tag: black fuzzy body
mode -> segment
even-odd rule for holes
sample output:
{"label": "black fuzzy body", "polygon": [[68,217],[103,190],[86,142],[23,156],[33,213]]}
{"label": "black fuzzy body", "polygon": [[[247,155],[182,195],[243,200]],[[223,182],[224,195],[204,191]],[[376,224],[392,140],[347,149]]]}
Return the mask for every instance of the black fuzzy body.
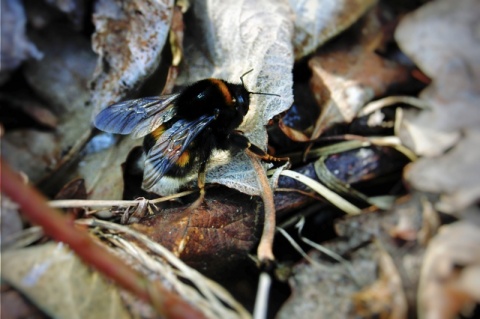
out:
{"label": "black fuzzy body", "polygon": [[[184,89],[175,101],[176,115],[170,120],[162,125],[161,130],[168,130],[172,125],[180,120],[193,121],[204,115],[216,117],[194,139],[188,146],[184,152],[189,154],[189,161],[184,165],[174,164],[162,175],[181,178],[198,172],[200,166],[207,163],[215,150],[234,151],[246,146],[239,146],[231,142],[231,136],[242,122],[245,115],[248,111],[249,105],[249,93],[242,84],[234,84],[218,79],[206,79],[195,83]],[[154,146],[160,134],[151,134],[146,136],[144,140],[144,149],[146,153]]]}

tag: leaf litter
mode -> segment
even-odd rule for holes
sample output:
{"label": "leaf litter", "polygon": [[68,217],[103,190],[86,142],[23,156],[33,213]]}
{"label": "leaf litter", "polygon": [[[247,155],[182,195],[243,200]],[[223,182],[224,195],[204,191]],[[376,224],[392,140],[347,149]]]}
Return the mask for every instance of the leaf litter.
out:
{"label": "leaf litter", "polygon": [[[2,46],[2,66],[4,54],[17,57],[2,69],[2,101],[28,115],[39,125],[31,128],[5,126],[2,138],[2,156],[52,197],[69,182],[78,178],[84,180],[87,199],[130,199],[148,194],[130,191],[136,187],[127,170],[134,166],[128,152],[142,142],[128,138],[102,144],[101,139],[91,140],[91,117],[109,104],[150,90],[148,80],[155,79],[154,94],[160,94],[167,69],[172,73],[167,81],[180,87],[207,77],[219,77],[239,84],[241,75],[253,69],[244,79],[248,91],[277,94],[281,97],[253,95],[250,110],[241,128],[253,143],[267,150],[267,124],[277,123],[293,103],[292,88],[302,62],[310,73],[305,86],[316,100],[319,116],[308,120],[315,125],[304,130],[283,126],[283,131],[294,140],[295,150],[281,148],[292,143],[274,143],[275,151],[293,154],[292,167],[341,195],[339,202],[356,207],[357,216],[344,217],[329,204],[317,204],[322,195],[304,185],[295,190],[289,188],[275,194],[275,204],[281,208],[284,225],[295,224],[287,218],[307,218],[300,241],[318,248],[290,270],[291,295],[288,301],[272,299],[278,317],[305,316],[337,318],[380,316],[398,318],[415,313],[421,318],[436,317],[476,316],[475,304],[480,302],[476,236],[478,225],[479,171],[477,98],[480,46],[473,30],[477,30],[478,5],[472,0],[455,3],[443,0],[404,5],[370,1],[357,2],[305,1],[298,3],[272,1],[256,2],[245,0],[230,4],[215,0],[183,3],[181,11],[170,2],[133,2],[127,5],[113,0],[101,0],[88,9],[81,1],[72,1],[70,7],[55,2],[56,11],[41,4],[10,2],[21,47]],[[173,255],[159,257],[154,250],[164,245],[193,266],[220,280],[251,308],[253,291],[242,293],[234,289],[239,269],[253,267],[247,256],[256,246],[263,221],[261,201],[250,196],[262,194],[247,156],[240,153],[231,164],[209,169],[206,181],[242,191],[244,196],[220,192],[207,200],[208,207],[190,215],[180,203],[161,204],[142,200],[119,206],[90,207],[87,201],[75,206],[75,216],[87,216],[82,225],[93,225],[96,216],[116,220],[134,213],[125,229],[140,231],[154,240],[148,244],[103,224],[90,229],[92,235],[131,265],[150,276],[168,278],[166,286],[200,308],[207,317],[250,317],[247,311],[209,279],[193,279],[188,266],[166,266],[164,258],[177,265]],[[32,299],[41,309],[56,317],[69,317],[72,312],[111,317],[111,298],[116,299],[115,318],[128,306],[131,312],[152,318],[154,310],[101,279],[88,288],[96,274],[75,259],[75,278],[85,285],[66,285],[59,272],[51,268],[53,279],[29,289],[21,288],[25,275],[14,275],[15,271],[31,271],[36,265],[57,260],[41,250],[54,244],[38,244],[9,251],[9,264],[2,267],[2,277]],[[405,157],[394,170],[369,168],[369,161],[383,162],[392,151]],[[92,289],[105,290],[81,305],[64,297],[89,295]],[[289,177],[276,172],[271,185],[293,187]],[[410,161],[404,172],[405,188],[398,173],[389,185],[380,183]],[[292,255],[287,252],[289,244],[279,248],[278,262],[292,263]],[[18,230],[17,208],[2,209],[2,241],[4,213],[12,216]],[[178,18],[175,30],[169,30],[174,9]],[[83,22],[93,13],[95,31]],[[15,34],[2,24],[2,38]],[[27,245],[41,237],[25,235]],[[236,273],[226,279],[214,276],[227,272]],[[28,89],[21,92],[13,88],[19,83]],[[318,229],[332,234],[330,238],[320,236]],[[331,154],[317,152],[333,145]],[[169,66],[169,49],[176,62]],[[347,176],[332,183],[331,176]],[[95,32],[91,43],[85,34]],[[44,258],[29,263],[33,255]],[[301,158],[316,162],[303,164]],[[401,193],[404,197],[391,203]],[[340,256],[334,262],[329,256]]]}

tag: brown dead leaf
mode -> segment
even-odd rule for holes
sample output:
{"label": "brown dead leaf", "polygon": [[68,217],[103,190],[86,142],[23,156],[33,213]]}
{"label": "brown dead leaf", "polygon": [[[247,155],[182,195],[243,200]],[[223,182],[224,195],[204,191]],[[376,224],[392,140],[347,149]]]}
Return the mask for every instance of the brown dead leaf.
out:
{"label": "brown dead leaf", "polygon": [[[56,194],[54,198],[55,200],[72,199],[80,199],[82,200],[87,198],[87,192],[85,186],[85,181],[82,179],[74,179],[62,187],[62,189]],[[84,207],[77,207],[75,208],[71,208],[67,209],[67,213],[75,217],[75,219],[79,218],[84,212]]]}
{"label": "brown dead leaf", "polygon": [[161,54],[169,32],[173,9],[173,0],[155,1],[130,1],[126,3],[116,0],[102,0],[95,3],[93,19],[96,30],[92,38],[93,49],[98,55],[97,65],[91,85],[92,91],[91,102],[94,108],[94,115],[102,109],[124,97],[139,86],[158,66],[161,58]]}
{"label": "brown dead leaf", "polygon": [[[435,318],[455,318],[463,310],[468,310],[475,303],[480,303],[480,249],[478,244],[480,240],[480,228],[477,221],[465,220],[441,228],[439,234],[433,238],[427,249],[422,268],[418,294],[419,309],[418,314],[420,319]],[[477,209],[475,213],[478,217],[479,213]]]}
{"label": "brown dead leaf", "polygon": [[61,190],[57,193],[54,199],[56,200],[69,199],[86,199],[87,197],[85,186],[85,181],[82,179],[75,179],[63,186]]}
{"label": "brown dead leaf", "polygon": [[163,209],[157,214],[143,219],[137,224],[133,224],[134,228],[146,234],[154,241],[159,243],[172,251],[188,264],[204,272],[218,275],[218,271],[228,269],[239,261],[246,259],[248,254],[255,246],[258,240],[262,221],[261,206],[258,200],[234,191],[223,189],[223,192],[216,192],[211,196],[207,196],[204,205],[194,211],[188,210],[189,205],[171,209]]}
{"label": "brown dead leaf", "polygon": [[17,250],[2,252],[2,270],[1,277],[24,294],[40,308],[52,317],[61,318],[130,318],[130,315],[122,303],[116,287],[109,283],[97,273],[93,272],[70,251],[65,248],[61,243],[49,243],[43,245]]}
{"label": "brown dead leaf", "polygon": [[378,55],[375,51],[383,43],[385,35],[384,24],[380,19],[375,10],[371,10],[366,16],[364,24],[360,26],[361,32],[357,32],[358,39],[353,40],[347,37],[323,48],[309,62],[313,75],[311,81],[311,87],[318,104],[321,108],[321,113],[316,123],[311,138],[316,140],[324,130],[336,123],[351,122],[360,110],[368,101],[385,93],[388,87],[397,84],[404,82],[408,79],[408,72],[406,68],[392,61],[387,60]]}
{"label": "brown dead leaf", "polygon": [[378,248],[378,254],[379,278],[373,284],[354,294],[352,298],[355,305],[355,315],[365,318],[377,317],[378,318],[402,319],[407,317],[408,310],[406,297],[403,290],[401,278],[394,261],[379,243],[377,243]]}
{"label": "brown dead leaf", "polygon": [[377,0],[357,0],[353,1],[323,0],[291,1],[290,3],[295,15],[295,29],[293,42],[295,50],[295,58],[299,59],[311,53],[320,46],[349,27],[363,15],[367,9],[371,7]]}

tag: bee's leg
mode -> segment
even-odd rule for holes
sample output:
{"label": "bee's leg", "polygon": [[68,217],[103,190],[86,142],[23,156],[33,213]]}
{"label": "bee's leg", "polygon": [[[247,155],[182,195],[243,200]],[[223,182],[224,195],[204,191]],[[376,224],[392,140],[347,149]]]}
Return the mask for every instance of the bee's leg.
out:
{"label": "bee's leg", "polygon": [[261,159],[268,162],[287,162],[290,158],[280,158],[272,156],[268,154],[257,146],[249,141],[248,138],[243,135],[239,132],[235,132],[235,133],[230,135],[230,139],[231,143],[242,149],[247,149],[257,156]]}
{"label": "bee's leg", "polygon": [[198,184],[199,192],[200,192],[199,196],[195,201],[195,202],[188,208],[192,210],[198,208],[199,205],[203,203],[205,196],[205,190],[206,170],[206,161],[200,165],[200,166],[198,174]]}

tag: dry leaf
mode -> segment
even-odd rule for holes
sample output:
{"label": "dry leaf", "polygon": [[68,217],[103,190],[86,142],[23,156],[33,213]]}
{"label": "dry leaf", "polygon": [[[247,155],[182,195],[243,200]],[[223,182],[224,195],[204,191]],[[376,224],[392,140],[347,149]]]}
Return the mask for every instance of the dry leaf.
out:
{"label": "dry leaf", "polygon": [[353,301],[355,305],[355,315],[364,318],[371,318],[373,317],[395,319],[402,319],[407,317],[408,312],[407,301],[403,289],[400,275],[394,261],[378,242],[378,252],[379,278],[371,285],[365,288],[361,291],[353,295]]}
{"label": "dry leaf", "polygon": [[[418,314],[420,319],[441,318],[455,318],[463,310],[467,310],[476,303],[480,303],[480,249],[478,244],[480,240],[480,228],[476,222],[471,220],[464,220],[441,228],[439,234],[432,239],[427,249],[422,268],[418,294],[419,309]],[[474,213],[478,216],[479,212],[477,209]]]}
{"label": "dry leaf", "polygon": [[129,314],[123,305],[116,287],[104,280],[97,272],[93,272],[70,251],[65,248],[61,243],[52,243],[12,251],[2,252],[2,270],[1,277],[23,293],[39,307],[52,317],[59,318],[130,318]]}
{"label": "dry leaf", "polygon": [[[257,95],[251,95],[250,109],[240,128],[250,140],[261,148],[266,149],[267,137],[265,126],[270,119],[289,108],[292,103],[292,83],[293,49],[291,43],[293,28],[290,9],[286,0],[278,1],[265,1],[243,0],[232,3],[216,0],[195,1],[191,9],[193,17],[185,21],[186,29],[184,46],[185,52],[184,63],[178,80],[178,84],[186,84],[210,77],[220,78],[236,83],[240,83],[240,76],[250,70],[254,70],[243,78],[248,91],[278,94],[281,97]],[[242,151],[228,164],[207,171],[207,182],[222,184],[251,195],[259,195],[261,191],[257,184],[256,174],[247,156]]]}
{"label": "dry leaf", "polygon": [[[99,151],[93,151],[85,156],[79,164],[79,166],[75,173],[85,179],[89,199],[106,199],[111,200],[123,198],[124,188],[123,170],[122,166],[125,162],[129,153],[133,148],[142,144],[142,139],[133,139],[129,137],[124,137],[113,146]],[[103,137],[100,135],[91,141],[94,143]],[[92,143],[88,145],[95,147]]]}
{"label": "dry leaf", "polygon": [[0,203],[0,229],[1,229],[0,233],[2,246],[4,247],[9,240],[12,235],[19,232],[23,229],[23,222],[21,217],[18,211],[18,205],[9,198],[2,193]]}
{"label": "dry leaf", "polygon": [[87,193],[85,187],[85,181],[82,179],[75,179],[63,186],[61,190],[56,194],[54,198],[55,200],[72,199],[86,199],[87,197]]}
{"label": "dry leaf", "polygon": [[[87,192],[85,187],[85,183],[84,179],[74,179],[62,187],[62,189],[55,195],[54,200],[75,199],[85,200],[87,197]],[[74,219],[80,218],[84,213],[84,207],[76,207],[74,208],[70,208],[66,209],[66,213],[71,215]]]}
{"label": "dry leaf", "polygon": [[189,210],[184,206],[173,209],[163,209],[158,213],[143,219],[137,224],[133,224],[136,229],[148,235],[152,240],[161,244],[178,255],[183,261],[205,273],[217,275],[221,272],[229,269],[240,261],[244,261],[259,239],[259,232],[261,228],[262,219],[261,206],[259,201],[234,191],[225,189],[205,198],[205,204],[193,211]]}
{"label": "dry leaf", "polygon": [[84,13],[87,5],[88,7],[87,1],[83,0],[45,0],[45,2],[55,7],[60,11],[67,15],[76,29],[81,29],[84,22],[83,19],[85,19]]}
{"label": "dry leaf", "polygon": [[449,68],[450,63],[457,61],[469,68],[476,76],[480,71],[480,63],[468,63],[468,61],[480,61],[480,47],[474,33],[466,32],[474,30],[478,27],[478,16],[480,9],[476,0],[467,0],[456,3],[446,0],[442,0],[428,3],[404,18],[396,30],[395,37],[402,49],[406,53],[413,59],[426,75],[433,79],[442,74],[446,76],[445,70]]}
{"label": "dry leaf", "polygon": [[13,319],[21,318],[38,319],[48,319],[49,317],[43,313],[23,296],[23,295],[10,286],[6,287],[8,285],[2,284],[1,297],[0,295],[2,307],[1,312],[2,318]]}
{"label": "dry leaf", "polygon": [[26,34],[26,15],[21,1],[13,0],[2,1],[1,24],[1,36],[2,42],[0,55],[1,59],[0,84],[2,84],[6,82],[10,76],[10,73],[20,66],[22,62],[30,58],[39,60],[43,56],[42,52],[38,50],[34,43],[29,40]]}
{"label": "dry leaf", "polygon": [[295,15],[295,29],[293,41],[295,49],[295,58],[299,59],[309,54],[326,42],[349,27],[363,15],[372,5],[376,3],[376,0],[354,0],[356,1],[346,0],[339,1],[337,0],[318,0],[296,1],[291,0],[290,3]]}
{"label": "dry leaf", "polygon": [[436,209],[446,212],[457,213],[459,209],[467,207],[477,201],[480,195],[480,161],[480,130],[472,130],[464,131],[463,139],[448,152],[441,157],[427,158],[423,158],[408,166],[406,171],[405,176],[412,186],[422,191],[442,194],[439,202],[435,204]]}
{"label": "dry leaf", "polygon": [[290,280],[292,288],[292,294],[289,300],[285,302],[276,317],[280,319],[293,318],[330,318],[334,319],[353,318],[348,316],[349,312],[352,307],[352,301],[351,297],[358,289],[356,280],[360,279],[362,284],[367,285],[371,283],[375,278],[375,271],[376,265],[374,259],[362,258],[365,254],[373,253],[370,244],[370,248],[364,249],[360,253],[354,252],[351,256],[352,261],[349,266],[355,269],[355,275],[359,275],[362,278],[354,278],[347,267],[342,264],[334,264],[322,261],[316,253],[312,258],[319,263],[311,264],[301,263],[295,267],[294,274]]}
{"label": "dry leaf", "polygon": [[[53,129],[57,127],[58,123],[58,117],[48,109],[46,105],[37,100],[30,97],[27,92],[22,91],[11,94],[0,94],[0,102],[4,107],[3,111],[8,114],[2,114],[2,125],[8,130],[9,119],[12,117],[13,127],[18,128],[18,125],[23,126],[22,120],[25,118],[32,119],[39,127]],[[31,127],[31,124],[27,124],[26,127]],[[18,113],[22,114],[19,117]]]}
{"label": "dry leaf", "polygon": [[94,56],[90,49],[87,41],[67,28],[59,30],[58,27],[53,26],[43,31],[42,36],[32,35],[37,45],[41,48],[45,55],[42,61],[29,61],[24,68],[25,77],[35,91],[58,116],[59,124],[54,132],[43,132],[33,129],[24,129],[16,131],[6,131],[2,151],[7,161],[16,169],[25,172],[33,183],[38,182],[44,178],[52,171],[58,168],[70,152],[78,151],[79,146],[85,143],[90,134],[91,126],[90,122],[91,114],[91,108],[85,107],[89,97],[87,85],[94,68]]}
{"label": "dry leaf", "polygon": [[419,154],[426,157],[411,165],[406,175],[407,180],[418,190],[442,194],[441,200],[435,208],[447,212],[457,212],[476,202],[480,196],[480,188],[478,184],[480,168],[479,136],[480,113],[478,109],[480,78],[480,47],[478,39],[471,31],[478,29],[478,19],[480,8],[477,1],[467,0],[457,3],[446,1],[437,1],[429,3],[407,16],[400,24],[395,35],[402,50],[409,55],[426,74],[432,78],[432,84],[423,91],[420,96],[431,107],[426,110],[407,112],[400,126],[399,135],[403,143]]}
{"label": "dry leaf", "polygon": [[93,50],[98,54],[97,66],[91,85],[92,91],[91,102],[95,110],[94,114],[111,104],[118,101],[140,85],[146,78],[152,74],[160,62],[161,54],[169,32],[173,9],[173,0],[140,0],[124,2],[117,0],[100,0],[95,3],[93,19],[96,30],[92,37]]}
{"label": "dry leaf", "polygon": [[53,170],[57,162],[61,157],[61,151],[58,140],[53,133],[40,132],[36,130],[28,129],[16,131],[7,132],[2,140],[1,147],[2,156],[16,169],[25,173],[31,181],[35,182],[39,181],[48,174],[48,170]]}
{"label": "dry leaf", "polygon": [[[36,44],[44,53],[44,58],[40,61],[30,61],[26,64],[24,72],[26,78],[29,84],[35,91],[52,109],[59,116],[66,116],[66,113],[78,111],[84,113],[90,113],[92,109],[85,107],[89,97],[88,84],[94,70],[95,56],[91,50],[88,40],[64,25],[57,25],[53,24],[38,32],[32,34],[32,38]],[[83,121],[86,123],[76,123],[76,126],[90,127],[89,121]]]}
{"label": "dry leaf", "polygon": [[337,123],[351,122],[360,110],[368,101],[385,93],[390,86],[400,84],[408,80],[408,70],[403,66],[382,57],[375,52],[383,43],[385,35],[385,22],[380,18],[375,10],[371,10],[367,15],[364,23],[356,34],[358,39],[353,40],[348,36],[329,46],[323,47],[309,63],[313,73],[311,84],[313,93],[322,111],[316,123],[311,138],[316,139],[328,128]]}
{"label": "dry leaf", "polygon": [[[292,286],[292,296],[284,305],[279,314],[279,318],[347,318],[370,317],[355,311],[352,298],[353,294],[365,289],[360,297],[364,307],[355,309],[386,314],[397,314],[400,318],[407,310],[409,314],[416,305],[417,286],[424,249],[414,241],[404,245],[396,238],[390,237],[390,232],[405,215],[409,215],[411,227],[419,230],[422,225],[422,209],[417,195],[406,202],[398,204],[393,210],[381,213],[368,213],[336,221],[335,226],[338,237],[332,241],[321,243],[324,249],[328,249],[347,259],[344,263],[332,263],[331,259],[313,252],[309,254],[318,264],[300,263],[293,268],[294,274],[290,282]],[[383,246],[380,256],[377,242]],[[377,269],[384,273],[378,279]]]}

